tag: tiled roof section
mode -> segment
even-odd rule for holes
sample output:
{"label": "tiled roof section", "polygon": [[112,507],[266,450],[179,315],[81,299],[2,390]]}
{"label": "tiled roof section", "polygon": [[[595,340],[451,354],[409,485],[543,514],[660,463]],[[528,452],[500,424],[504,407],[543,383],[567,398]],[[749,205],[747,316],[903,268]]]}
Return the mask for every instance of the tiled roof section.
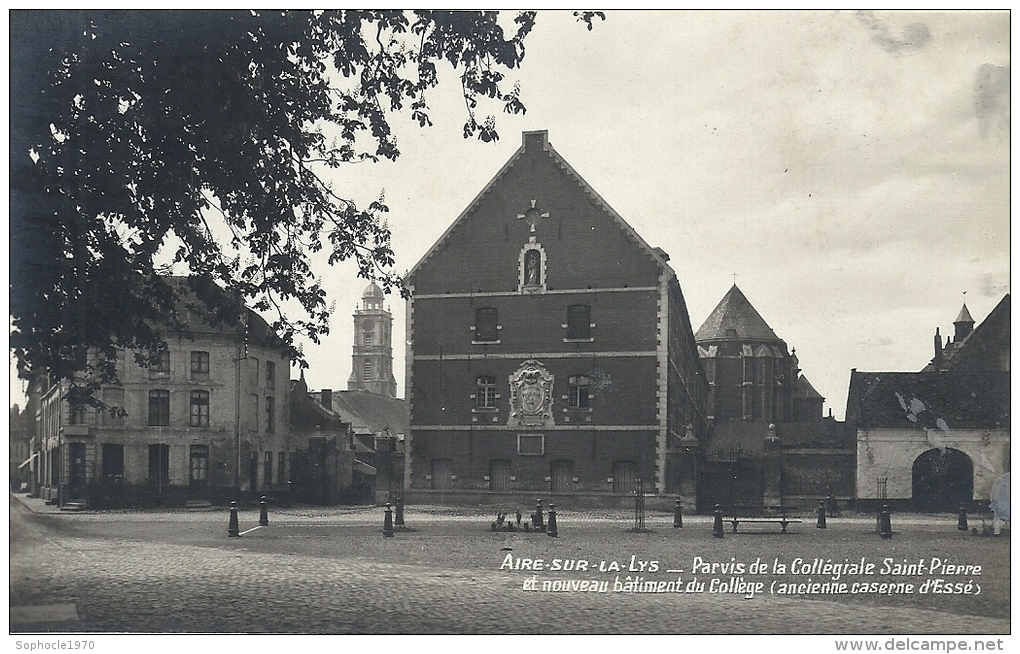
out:
{"label": "tiled roof section", "polygon": [[296,381],[291,380],[290,399],[290,428],[295,429],[304,429],[313,428],[333,430],[341,429],[343,421],[339,415],[323,406],[317,399],[308,393],[307,386],[303,379]]}
{"label": "tiled roof section", "polygon": [[782,342],[751,304],[737,286],[734,284],[711,313],[695,334],[695,340],[699,343],[707,341],[730,340]]}
{"label": "tiled roof section", "polygon": [[409,433],[409,426],[405,400],[363,391],[332,391],[332,410],[341,416],[342,421],[351,423],[356,434],[377,434],[387,429],[392,436]]}
{"label": "tiled roof section", "polygon": [[820,399],[824,400],[824,399],[803,374],[798,379],[794,390],[793,397],[807,399]]}
{"label": "tiled roof section", "polygon": [[927,372],[913,373],[891,372],[861,372],[852,372],[846,415],[847,421],[864,428],[892,428],[945,430],[1008,428],[1010,412],[1010,380],[1008,372]]}

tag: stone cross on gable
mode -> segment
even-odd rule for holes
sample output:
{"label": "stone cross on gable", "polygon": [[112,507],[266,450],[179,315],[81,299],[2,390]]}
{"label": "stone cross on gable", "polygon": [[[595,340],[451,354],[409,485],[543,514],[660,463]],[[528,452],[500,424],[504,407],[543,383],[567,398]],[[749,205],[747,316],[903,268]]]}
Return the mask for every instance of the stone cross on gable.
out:
{"label": "stone cross on gable", "polygon": [[531,206],[527,209],[525,213],[517,214],[517,219],[526,221],[530,226],[530,232],[535,233],[539,218],[549,218],[549,212],[543,212],[537,208],[537,202],[533,198],[530,202]]}

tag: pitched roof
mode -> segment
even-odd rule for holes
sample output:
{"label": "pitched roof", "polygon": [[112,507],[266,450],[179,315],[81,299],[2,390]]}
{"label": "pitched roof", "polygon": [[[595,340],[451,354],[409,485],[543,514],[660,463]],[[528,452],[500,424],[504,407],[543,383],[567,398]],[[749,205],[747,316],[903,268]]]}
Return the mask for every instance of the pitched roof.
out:
{"label": "pitched roof", "polygon": [[804,375],[800,375],[796,382],[793,397],[800,399],[825,399],[812,385]]}
{"label": "pitched roof", "polygon": [[735,283],[711,313],[695,334],[695,339],[698,343],[715,340],[749,340],[783,342],[774,332],[750,303]]}
{"label": "pitched roof", "polygon": [[418,262],[411,269],[404,277],[411,280],[423,264],[436,253],[454,230],[476,207],[480,201],[524,154],[530,145],[534,147],[538,146],[583,189],[590,199],[610,216],[634,242],[638,243],[650,257],[666,271],[668,275],[675,275],[673,269],[666,262],[669,258],[661,248],[653,248],[602,198],[586,180],[582,178],[554,148],[548,140],[548,130],[536,130],[522,132],[522,145],[501,168]]}
{"label": "pitched roof", "polygon": [[930,429],[936,430],[1008,428],[1010,411],[1010,380],[1008,372],[861,372],[852,372],[846,413],[847,419],[858,427],[879,428]]}
{"label": "pitched roof", "polygon": [[963,341],[954,347],[952,354],[944,363],[944,370],[977,370],[995,365],[997,370],[1008,369],[1010,341],[1010,295],[1006,294],[984,320],[966,336]]}
{"label": "pitched roof", "polygon": [[[928,372],[938,370],[968,371],[991,370],[1008,370],[1010,338],[1010,295],[1006,294],[988,315],[960,341],[946,344],[943,349],[941,366],[937,366],[934,359],[927,364],[921,372]],[[954,324],[962,322],[974,322],[965,304]]]}
{"label": "pitched roof", "polygon": [[339,415],[344,422],[350,422],[356,434],[377,434],[387,429],[392,436],[409,433],[409,421],[404,400],[365,391],[332,391],[332,410]]}

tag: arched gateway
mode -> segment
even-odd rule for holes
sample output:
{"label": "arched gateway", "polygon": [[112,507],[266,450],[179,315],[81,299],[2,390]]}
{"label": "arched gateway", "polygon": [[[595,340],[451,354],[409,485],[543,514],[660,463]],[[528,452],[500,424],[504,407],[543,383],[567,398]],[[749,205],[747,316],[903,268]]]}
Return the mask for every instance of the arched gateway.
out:
{"label": "arched gateway", "polygon": [[959,450],[949,448],[928,450],[916,458],[912,470],[912,495],[915,509],[925,511],[955,511],[962,504],[968,504],[973,498],[974,485],[973,464],[969,456]]}

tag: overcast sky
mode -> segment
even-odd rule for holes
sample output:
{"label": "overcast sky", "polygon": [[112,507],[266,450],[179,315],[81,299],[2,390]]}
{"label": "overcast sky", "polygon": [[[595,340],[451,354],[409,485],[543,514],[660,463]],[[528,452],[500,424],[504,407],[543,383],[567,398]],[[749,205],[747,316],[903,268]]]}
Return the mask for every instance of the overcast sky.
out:
{"label": "overcast sky", "polygon": [[[850,370],[918,371],[931,359],[935,327],[947,336],[964,301],[979,323],[1009,290],[1009,13],[701,12],[611,12],[589,32],[567,12],[540,12],[521,69],[508,77],[520,81],[526,116],[496,115],[501,138],[495,145],[461,138],[464,108],[455,79],[432,97],[434,127],[422,130],[403,117],[394,118],[402,156],[396,163],[354,165],[337,173],[337,188],[364,203],[385,192],[399,273],[411,269],[520,145],[522,130],[548,129],[550,143],[646,241],[670,254],[696,331],[734,281],[780,338],[796,349],[803,371],[838,418],[843,418]],[[367,283],[344,265],[320,269],[336,307],[331,334],[318,346],[306,346],[309,388],[347,389],[353,339],[353,312]],[[404,302],[395,296],[388,302],[394,315],[394,369],[400,397],[404,395]]]}

